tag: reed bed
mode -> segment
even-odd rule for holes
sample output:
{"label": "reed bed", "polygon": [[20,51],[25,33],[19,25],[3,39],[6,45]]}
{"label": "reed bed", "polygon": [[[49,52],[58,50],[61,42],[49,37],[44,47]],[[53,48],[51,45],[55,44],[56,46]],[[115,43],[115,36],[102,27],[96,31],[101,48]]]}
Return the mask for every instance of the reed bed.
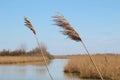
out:
{"label": "reed bed", "polygon": [[[100,71],[103,76],[104,79],[113,80],[119,80],[120,78],[120,55],[106,54],[99,55],[101,54],[97,55],[93,55],[91,56],[95,59],[94,60]],[[86,55],[79,55],[81,56],[73,57],[72,56],[72,60],[71,58],[68,63],[64,68],[64,72],[67,73],[76,73],[82,78],[89,78],[89,79],[91,78],[96,79],[100,79],[100,77],[96,70],[94,66],[91,62],[88,56]]]}
{"label": "reed bed", "polygon": [[[43,58],[39,56],[0,56],[0,65],[4,65],[3,64],[7,65],[14,64],[14,65],[17,64],[34,64],[41,65],[45,65],[44,62]],[[48,58],[49,57],[45,57],[45,58],[47,62],[48,65],[50,61]]]}

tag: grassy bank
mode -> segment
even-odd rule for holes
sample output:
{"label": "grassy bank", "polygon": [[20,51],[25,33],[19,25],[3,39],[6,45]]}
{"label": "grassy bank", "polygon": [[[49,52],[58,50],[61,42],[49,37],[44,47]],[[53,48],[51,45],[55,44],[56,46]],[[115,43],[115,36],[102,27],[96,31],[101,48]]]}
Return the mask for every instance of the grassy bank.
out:
{"label": "grassy bank", "polygon": [[[120,55],[106,54],[101,54],[103,55],[97,54],[99,55],[92,55],[92,57],[93,57],[96,64],[102,74],[105,79],[115,80],[119,80],[120,78]],[[97,72],[95,68],[91,62],[88,56],[86,55],[82,55],[78,56],[76,58],[76,56],[69,60],[68,64],[66,66],[65,65],[64,72],[69,73],[76,73],[82,78],[91,78],[98,79],[100,78],[98,73]]]}
{"label": "grassy bank", "polygon": [[[9,64],[33,64],[40,65],[44,65],[44,62],[42,57],[40,56],[0,56],[0,65],[6,64],[4,65]],[[45,57],[45,58],[48,64],[50,61],[48,57],[47,57]]]}
{"label": "grassy bank", "polygon": [[[41,50],[38,48],[33,49],[29,51],[26,51],[26,50],[22,48],[22,49],[12,51],[8,50],[5,50],[5,49],[1,51],[0,52],[0,64],[29,64],[38,63],[42,65],[44,64],[44,60],[42,56]],[[41,48],[47,62],[48,63],[49,63],[51,58],[52,58],[52,54],[51,56],[49,52],[48,53],[45,46],[43,45],[42,44]]]}

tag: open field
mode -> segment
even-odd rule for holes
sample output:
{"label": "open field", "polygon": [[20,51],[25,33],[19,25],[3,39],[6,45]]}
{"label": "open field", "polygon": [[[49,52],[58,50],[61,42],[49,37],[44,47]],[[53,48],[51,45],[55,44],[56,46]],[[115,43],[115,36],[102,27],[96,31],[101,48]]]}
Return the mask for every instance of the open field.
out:
{"label": "open field", "polygon": [[[40,56],[0,56],[0,65],[7,64],[33,64],[44,65],[44,62],[42,57]],[[45,57],[48,64],[50,61],[48,58],[49,57]]]}
{"label": "open field", "polygon": [[[92,55],[93,58],[97,66],[102,74],[103,78],[111,80],[119,80],[120,78],[120,55],[110,54],[98,54],[96,55]],[[86,55],[82,55],[78,56],[71,57],[73,58],[71,59],[70,59],[68,63],[64,68],[64,72],[69,73],[76,73],[82,78],[92,78],[96,79],[100,78],[98,73],[97,72],[95,68],[91,62],[88,56]]]}

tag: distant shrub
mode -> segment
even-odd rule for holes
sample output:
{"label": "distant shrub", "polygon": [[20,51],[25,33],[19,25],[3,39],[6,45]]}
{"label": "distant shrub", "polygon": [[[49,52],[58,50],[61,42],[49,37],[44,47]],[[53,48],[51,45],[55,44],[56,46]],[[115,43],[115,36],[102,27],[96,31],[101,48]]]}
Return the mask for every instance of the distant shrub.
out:
{"label": "distant shrub", "polygon": [[[23,50],[21,49],[12,51],[6,50],[5,49],[2,51],[0,51],[0,56],[33,56],[40,55],[41,56],[42,55],[41,50],[37,47],[29,51]],[[49,57],[47,58],[52,58],[52,55],[48,52],[46,47],[44,46],[46,45],[41,45],[41,48],[45,56]]]}

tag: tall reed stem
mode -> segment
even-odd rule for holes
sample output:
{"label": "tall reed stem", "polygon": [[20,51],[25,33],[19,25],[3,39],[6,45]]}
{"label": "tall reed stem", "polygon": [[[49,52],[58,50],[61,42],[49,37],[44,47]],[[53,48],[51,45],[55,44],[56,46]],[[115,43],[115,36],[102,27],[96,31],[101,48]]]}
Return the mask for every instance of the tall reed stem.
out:
{"label": "tall reed stem", "polygon": [[25,24],[32,32],[33,32],[37,42],[39,48],[42,54],[42,57],[45,63],[45,66],[48,72],[51,79],[52,80],[54,80],[51,74],[50,73],[49,68],[48,70],[47,62],[45,58],[45,56],[43,52],[38,39],[36,33],[35,29],[33,27],[32,23],[25,17],[24,16]]}
{"label": "tall reed stem", "polygon": [[96,64],[93,59],[88,50],[83,41],[81,39],[81,42],[87,53],[91,61],[96,69],[100,76],[101,80],[104,80],[101,73],[96,65]]}
{"label": "tall reed stem", "polygon": [[35,35],[36,41],[37,41],[38,47],[40,50],[42,54],[43,59],[44,59],[45,66],[49,75],[51,79],[52,80],[54,80],[51,74],[47,65],[47,60],[46,62],[45,56],[41,47],[39,41],[37,37],[37,35]]}

